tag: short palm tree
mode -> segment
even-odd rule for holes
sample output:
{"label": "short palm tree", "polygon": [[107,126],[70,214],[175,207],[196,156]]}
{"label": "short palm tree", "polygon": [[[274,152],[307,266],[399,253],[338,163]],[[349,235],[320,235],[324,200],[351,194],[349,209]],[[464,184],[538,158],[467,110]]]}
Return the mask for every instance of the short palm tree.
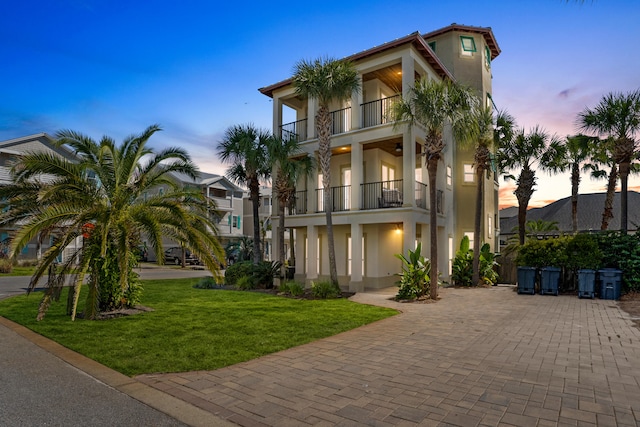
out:
{"label": "short palm tree", "polygon": [[578,122],[581,129],[613,140],[612,156],[618,167],[621,183],[621,231],[627,233],[628,219],[627,203],[628,195],[628,178],[631,168],[631,164],[638,158],[638,142],[636,138],[640,132],[640,89],[626,94],[620,93],[610,93],[604,96],[594,109],[587,108],[578,115]]}
{"label": "short palm tree", "polygon": [[318,100],[318,109],[316,115],[316,128],[318,136],[318,144],[319,160],[323,183],[323,193],[326,221],[330,275],[331,282],[337,287],[338,282],[332,221],[331,202],[331,178],[330,174],[331,154],[331,137],[332,121],[329,108],[331,103],[335,101],[341,103],[350,99],[353,93],[360,90],[360,82],[357,71],[351,62],[329,58],[320,58],[312,61],[302,60],[295,64],[294,68],[293,83],[296,93],[302,97]]}
{"label": "short palm tree", "polygon": [[394,115],[397,121],[407,120],[410,125],[418,123],[426,128],[426,138],[422,154],[426,157],[429,184],[430,210],[430,246],[431,268],[430,276],[433,282],[430,288],[430,297],[435,300],[437,296],[438,258],[436,198],[437,194],[436,181],[438,166],[447,143],[444,138],[445,125],[450,124],[456,143],[462,143],[473,138],[473,112],[478,100],[472,89],[457,84],[449,80],[437,81],[424,78],[416,83],[405,98],[394,106]]}
{"label": "short palm tree", "polygon": [[222,162],[230,164],[226,174],[229,179],[236,183],[249,189],[249,198],[252,204],[253,222],[253,262],[257,265],[262,259],[261,225],[259,220],[260,186],[261,181],[268,181],[271,175],[268,147],[273,137],[270,132],[258,128],[251,124],[234,125],[227,128],[222,139],[217,146],[217,152]]}
{"label": "short palm tree", "polygon": [[[285,260],[284,240],[285,224],[285,210],[291,203],[294,199],[296,190],[296,185],[299,178],[310,175],[314,167],[312,158],[301,151],[299,142],[294,138],[289,138],[284,140],[274,139],[270,145],[270,157],[277,172],[273,184],[278,202],[278,216],[279,260],[281,264],[281,276],[284,276]],[[293,253],[294,247],[289,248]]]}
{"label": "short palm tree", "polygon": [[555,136],[551,136],[539,127],[535,127],[528,134],[522,129],[515,132],[513,139],[508,143],[503,144],[498,151],[498,160],[501,171],[517,171],[519,174],[517,178],[512,174],[505,175],[505,179],[515,179],[517,186],[514,192],[518,201],[518,221],[519,243],[524,245],[525,237],[525,227],[528,204],[533,193],[536,180],[536,169],[550,170],[549,164],[555,161],[555,156],[559,151],[559,141]]}
{"label": "short palm tree", "polygon": [[[216,275],[219,271],[219,261],[224,260],[224,253],[215,235],[216,227],[210,220],[212,212],[201,192],[180,187],[172,177],[172,171],[196,178],[197,170],[184,149],[168,148],[156,153],[146,145],[149,138],[161,128],[154,124],[140,134],[126,138],[119,147],[111,138],[104,137],[98,142],[77,132],[65,131],[58,132],[56,144],[69,146],[75,153],[78,161],[69,161],[51,153],[30,153],[21,157],[13,168],[13,184],[0,187],[0,197],[5,210],[0,218],[0,224],[16,226],[11,248],[13,257],[34,238],[43,233],[53,232],[53,243],[39,260],[29,286],[31,291],[43,275],[49,273],[49,285],[40,307],[38,318],[42,318],[52,299],[58,299],[66,274],[76,269],[77,273],[70,294],[68,312],[75,319],[80,288],[87,273],[89,290],[84,313],[85,318],[95,318],[99,312],[133,305],[138,301],[141,290],[133,269],[136,264],[136,251],[142,235],[149,241],[159,260],[163,260],[162,236],[167,236],[189,248]],[[67,255],[80,235],[84,237],[84,243],[67,259],[59,273],[52,268],[63,252]],[[147,194],[158,188],[169,189],[151,196]]]}

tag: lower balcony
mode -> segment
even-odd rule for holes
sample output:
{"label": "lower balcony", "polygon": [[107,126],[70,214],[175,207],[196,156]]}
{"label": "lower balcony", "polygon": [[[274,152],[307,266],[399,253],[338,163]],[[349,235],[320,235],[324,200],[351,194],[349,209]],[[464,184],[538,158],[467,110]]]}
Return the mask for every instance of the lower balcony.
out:
{"label": "lower balcony", "polygon": [[[398,180],[382,181],[361,184],[361,198],[358,210],[364,210],[398,208],[403,206],[405,199],[403,192],[403,179]],[[301,215],[309,213],[316,213],[325,212],[324,189],[317,189],[311,192],[313,198],[309,201],[309,191],[305,190],[297,192],[286,210],[286,215]],[[330,204],[332,213],[351,210],[352,201],[351,192],[351,186],[331,187]],[[427,185],[417,181],[413,203],[416,207],[427,210],[427,202],[428,198]],[[443,192],[438,190],[438,213],[442,213],[441,209],[443,202]]]}

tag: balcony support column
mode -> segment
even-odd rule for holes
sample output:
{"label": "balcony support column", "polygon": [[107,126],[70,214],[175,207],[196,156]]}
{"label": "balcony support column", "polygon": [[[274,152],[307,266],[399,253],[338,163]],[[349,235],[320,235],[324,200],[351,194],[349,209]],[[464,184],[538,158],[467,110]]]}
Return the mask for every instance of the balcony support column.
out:
{"label": "balcony support column", "polygon": [[273,113],[273,120],[272,124],[273,128],[273,134],[278,137],[282,137],[282,133],[281,129],[283,117],[283,104],[280,98],[274,98],[272,103]]}
{"label": "balcony support column", "polygon": [[307,232],[306,251],[307,249],[306,260],[307,264],[306,267],[306,277],[307,281],[317,279],[319,274],[317,266],[317,262],[319,255],[317,252],[318,230],[318,226],[308,225],[307,228]]}
{"label": "balcony support column", "polygon": [[316,129],[315,130],[316,123],[317,101],[313,98],[309,98],[307,101],[308,108],[307,123],[307,139],[313,139],[317,138]]}
{"label": "balcony support column", "polygon": [[415,62],[410,52],[405,52],[402,57],[402,93],[403,97],[407,96],[412,88],[415,84]]}
{"label": "balcony support column", "polygon": [[356,223],[351,223],[351,273],[349,285],[349,290],[353,292],[360,292],[364,291],[363,277],[364,273],[362,270],[362,260],[364,256],[362,244],[363,230],[363,225]]}
{"label": "balcony support column", "polygon": [[407,126],[403,133],[403,203],[403,207],[408,207],[415,206],[415,187],[416,189],[415,174],[416,157],[415,148],[415,140],[413,132],[413,126]]}
{"label": "balcony support column", "polygon": [[[409,220],[403,221],[403,254],[407,255],[409,250],[415,250],[416,246],[415,239],[416,241],[416,225],[415,221]],[[424,255],[424,252],[421,253]]]}
{"label": "balcony support column", "polygon": [[[359,90],[352,93],[351,100],[351,123],[350,130],[360,129],[362,126],[362,113],[363,95],[363,91]],[[362,87],[363,82],[361,73],[358,77],[360,87]]]}
{"label": "balcony support column", "polygon": [[363,146],[358,142],[353,141],[351,145],[351,203],[350,210],[357,210],[361,209],[362,185],[364,179],[363,172]]}

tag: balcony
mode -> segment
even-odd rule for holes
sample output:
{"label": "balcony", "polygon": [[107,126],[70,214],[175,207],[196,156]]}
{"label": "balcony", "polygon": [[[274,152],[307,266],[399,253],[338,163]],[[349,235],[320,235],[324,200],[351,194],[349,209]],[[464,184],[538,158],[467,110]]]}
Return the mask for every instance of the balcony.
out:
{"label": "balcony", "polygon": [[384,208],[401,207],[403,203],[403,181],[401,178],[400,180],[384,181],[361,184],[362,194],[361,209],[364,210]]}
{"label": "balcony", "polygon": [[[346,211],[350,210],[351,200],[351,186],[340,186],[338,187],[330,187],[331,195],[330,199],[331,207],[331,211],[334,212]],[[324,199],[324,189],[316,189],[316,196],[317,203],[316,208],[316,212],[325,212]]]}
{"label": "balcony", "polygon": [[[401,101],[401,94],[364,103],[360,105],[361,111],[361,127],[365,128],[393,122],[392,108],[395,103]],[[308,141],[309,137],[307,130],[308,119],[306,118],[293,122],[283,124],[279,127],[280,137],[285,140],[296,138],[299,142]],[[334,135],[345,133],[351,130],[351,106],[330,112],[331,120],[331,134]],[[313,138],[317,137],[314,130]]]}

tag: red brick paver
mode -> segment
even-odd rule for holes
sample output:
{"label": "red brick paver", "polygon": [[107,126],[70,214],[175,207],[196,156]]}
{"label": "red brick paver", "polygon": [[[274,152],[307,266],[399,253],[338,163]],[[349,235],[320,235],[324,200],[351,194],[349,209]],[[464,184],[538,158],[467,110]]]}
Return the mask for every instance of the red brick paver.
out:
{"label": "red brick paver", "polygon": [[359,425],[386,426],[397,425],[494,426],[608,425],[635,426],[640,422],[640,332],[614,301],[579,299],[575,296],[518,295],[509,287],[495,287],[488,289],[442,289],[440,302],[429,304],[400,304],[388,299],[395,291],[356,294],[354,301],[397,308],[402,314],[364,327],[248,362],[213,371],[139,376],[138,380],[242,426]]}

